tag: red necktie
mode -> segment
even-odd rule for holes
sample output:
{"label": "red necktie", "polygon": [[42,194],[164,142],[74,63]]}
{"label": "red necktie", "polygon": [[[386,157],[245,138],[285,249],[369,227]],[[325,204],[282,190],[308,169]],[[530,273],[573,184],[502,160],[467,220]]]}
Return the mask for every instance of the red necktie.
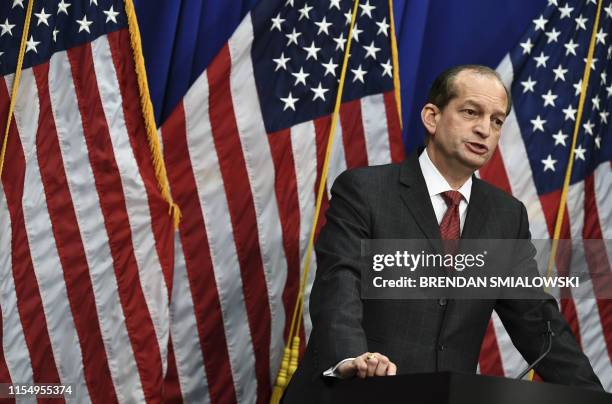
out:
{"label": "red necktie", "polygon": [[447,205],[447,209],[440,224],[440,232],[442,240],[458,240],[460,237],[460,227],[459,204],[463,196],[457,191],[447,191],[442,193],[442,195]]}

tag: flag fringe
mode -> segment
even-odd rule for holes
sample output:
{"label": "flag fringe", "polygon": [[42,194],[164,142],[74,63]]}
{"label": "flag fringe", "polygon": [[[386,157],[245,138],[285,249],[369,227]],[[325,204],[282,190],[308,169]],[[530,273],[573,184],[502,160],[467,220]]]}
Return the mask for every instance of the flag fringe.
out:
{"label": "flag fringe", "polygon": [[399,69],[398,55],[397,40],[395,29],[395,26],[393,8],[393,0],[388,0],[389,13],[390,19],[390,28],[391,50],[393,69],[394,93],[395,95],[396,105],[398,112],[398,117],[400,128],[401,130],[403,127],[402,108],[401,99]]}
{"label": "flag fringe", "polygon": [[141,43],[141,38],[135,10],[132,0],[126,0],[124,1],[130,39],[138,84],[140,102],[149,146],[152,156],[152,160],[159,190],[164,201],[168,202],[169,208],[168,214],[172,217],[174,229],[178,229],[181,217],[181,212],[179,206],[173,201],[169,186],[166,169],[158,136],[150,94]]}

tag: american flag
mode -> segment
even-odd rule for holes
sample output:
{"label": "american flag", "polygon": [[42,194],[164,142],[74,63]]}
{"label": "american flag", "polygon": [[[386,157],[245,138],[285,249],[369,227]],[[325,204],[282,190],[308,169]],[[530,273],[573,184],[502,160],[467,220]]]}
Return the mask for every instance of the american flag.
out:
{"label": "american flag", "polygon": [[[173,229],[167,205],[158,189],[140,105],[135,68],[123,1],[115,0],[39,0],[34,3],[20,84],[10,131],[0,190],[0,302],[1,314],[0,383],[56,383],[73,384],[73,402],[161,402],[169,334],[169,287],[172,279]],[[4,132],[28,1],[13,0],[0,3],[0,117]]]}
{"label": "american flag", "polygon": [[[542,14],[535,18],[517,46],[506,56],[497,69],[513,93],[513,110],[504,125],[499,146],[490,164],[479,172],[481,177],[512,194],[525,203],[529,215],[531,236],[535,239],[552,239],[575,123],[580,120],[561,239],[612,239],[612,133],[610,112],[612,108],[612,8],[610,1],[602,1],[598,28],[595,32],[595,45],[583,114],[579,117],[577,113],[583,77],[598,5],[596,0],[580,1],[574,0],[564,1],[550,0]],[[592,298],[575,299],[561,298],[561,309],[606,390],[612,392],[612,301]],[[525,363],[512,344],[498,317],[494,315],[481,351],[480,369],[482,373],[512,376],[518,374]],[[573,252],[570,266],[588,268],[595,265],[584,253]],[[607,269],[612,261],[610,243],[606,243]],[[562,264],[557,260],[558,271]]]}
{"label": "american flag", "polygon": [[[175,262],[171,309],[172,356],[169,360],[169,379],[174,381],[175,399],[218,403],[267,401],[278,370],[299,285],[301,269],[314,216],[316,192],[320,179],[353,4],[352,0],[263,0],[250,12],[201,77],[196,82],[160,130],[174,200],[181,206],[183,217],[175,244]],[[393,87],[388,1],[370,0],[359,2],[338,125],[327,180],[328,193],[335,176],[347,168],[402,160],[403,152],[400,127]],[[308,311],[304,313],[305,336],[311,331]],[[310,269],[309,283],[313,279],[315,268]],[[308,293],[304,308],[308,309]]]}

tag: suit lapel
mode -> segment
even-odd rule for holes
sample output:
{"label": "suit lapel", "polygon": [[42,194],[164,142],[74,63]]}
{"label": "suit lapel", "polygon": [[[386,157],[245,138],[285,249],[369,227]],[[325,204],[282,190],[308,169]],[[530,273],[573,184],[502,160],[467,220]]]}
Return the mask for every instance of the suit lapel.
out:
{"label": "suit lapel", "polygon": [[441,250],[442,246],[439,239],[441,238],[439,228],[429,194],[427,188],[418,160],[419,151],[413,153],[405,160],[400,169],[400,194],[403,201],[426,238],[430,239],[436,248]]}
{"label": "suit lapel", "polygon": [[461,238],[469,239],[482,238],[484,236],[483,232],[485,229],[484,225],[490,210],[490,205],[488,202],[489,197],[484,191],[481,181],[473,176],[473,181],[471,194]]}

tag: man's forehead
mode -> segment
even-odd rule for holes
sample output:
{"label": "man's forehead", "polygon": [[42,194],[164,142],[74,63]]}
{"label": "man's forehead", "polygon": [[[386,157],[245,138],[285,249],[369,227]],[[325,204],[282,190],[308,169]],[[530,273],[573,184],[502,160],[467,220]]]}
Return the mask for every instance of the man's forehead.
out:
{"label": "man's forehead", "polygon": [[505,112],[507,100],[507,95],[504,86],[495,76],[467,70],[459,73],[453,82],[454,90],[456,98],[461,101],[470,101],[479,104],[485,102],[490,105],[497,104],[498,108]]}

